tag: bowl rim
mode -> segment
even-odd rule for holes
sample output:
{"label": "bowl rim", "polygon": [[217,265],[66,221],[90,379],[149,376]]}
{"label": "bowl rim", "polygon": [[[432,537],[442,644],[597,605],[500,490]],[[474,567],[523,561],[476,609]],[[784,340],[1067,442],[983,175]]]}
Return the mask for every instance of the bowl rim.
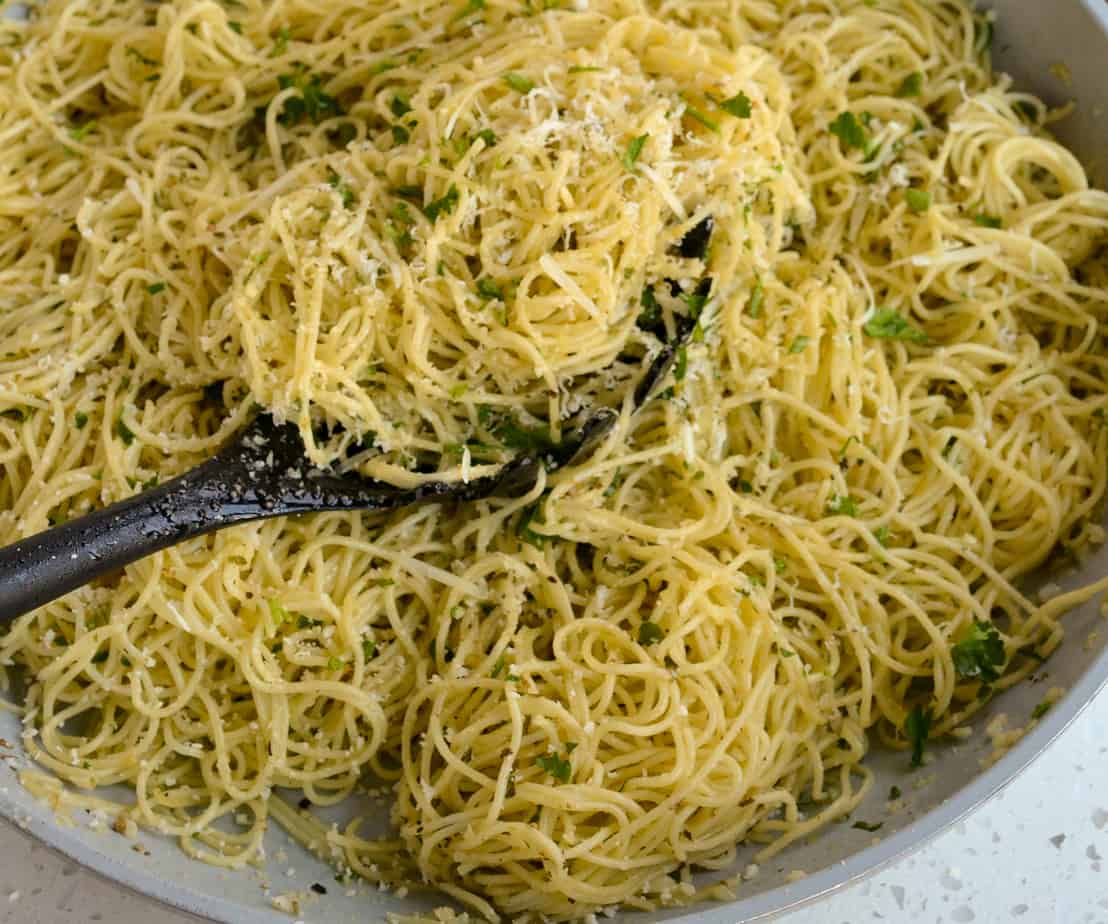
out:
{"label": "bowl rim", "polygon": [[[768,920],[810,904],[857,883],[918,850],[998,794],[1044,752],[1089,705],[1108,682],[1108,646],[1104,647],[1072,686],[1032,728],[996,762],[958,789],[954,794],[896,832],[844,859],[794,881],[745,898],[740,895],[733,901],[694,905],[667,919],[666,924],[736,924]],[[271,924],[289,920],[286,914],[275,909],[252,908],[131,865],[84,839],[78,829],[53,823],[53,813],[20,813],[19,804],[34,799],[26,790],[14,799],[0,799],[0,816],[50,848],[115,885],[201,919],[226,924]],[[1075,0],[1076,5],[1084,9],[1108,39],[1108,5],[1102,0]],[[18,0],[4,12],[18,14]]]}

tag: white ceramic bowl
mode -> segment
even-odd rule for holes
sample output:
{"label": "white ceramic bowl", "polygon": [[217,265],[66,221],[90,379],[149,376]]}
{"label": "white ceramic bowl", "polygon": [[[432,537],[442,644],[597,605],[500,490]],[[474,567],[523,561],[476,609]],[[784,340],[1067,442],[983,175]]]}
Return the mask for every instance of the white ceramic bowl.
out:
{"label": "white ceramic bowl", "polygon": [[[774,915],[860,878],[919,846],[984,801],[1018,774],[1087,704],[1108,675],[1108,632],[1090,634],[1105,623],[1095,602],[1065,617],[1066,641],[1046,667],[1050,684],[1069,692],[1014,749],[986,771],[980,766],[990,747],[983,734],[959,746],[936,746],[934,763],[906,783],[904,755],[873,751],[866,763],[877,777],[872,799],[856,813],[857,817],[884,821],[879,842],[874,835],[839,824],[823,831],[808,842],[794,845],[745,885],[737,901],[626,916],[640,924],[681,918],[692,924],[734,924]],[[94,831],[79,817],[74,825],[60,825],[51,810],[32,799],[15,778],[25,760],[17,753],[0,761],[0,813],[82,864],[130,888],[197,915],[228,924],[290,924],[288,915],[271,907],[271,894],[307,889],[315,881],[326,886],[328,894],[302,910],[314,924],[343,924],[383,919],[384,912],[430,909],[444,901],[415,895],[403,899],[365,887],[348,897],[328,869],[274,828],[267,837],[268,870],[231,873],[188,859],[173,841],[142,835],[148,856],[135,851],[131,842],[109,831]],[[1108,99],[1108,4],[1103,0],[994,0],[999,17],[994,48],[996,65],[1054,104],[1075,99],[1075,113],[1056,128],[1058,134],[1083,159],[1101,187],[1108,175]],[[1020,725],[1040,700],[1045,687],[1026,684],[997,697],[988,713],[1006,713]],[[1073,586],[1104,574],[1108,566],[1107,547],[1065,585]],[[906,811],[885,818],[885,797],[895,783],[908,793]],[[0,738],[18,743],[21,727],[15,716],[1,714]],[[785,874],[798,869],[808,873],[802,880],[786,883]],[[931,781],[917,790],[920,778]]]}

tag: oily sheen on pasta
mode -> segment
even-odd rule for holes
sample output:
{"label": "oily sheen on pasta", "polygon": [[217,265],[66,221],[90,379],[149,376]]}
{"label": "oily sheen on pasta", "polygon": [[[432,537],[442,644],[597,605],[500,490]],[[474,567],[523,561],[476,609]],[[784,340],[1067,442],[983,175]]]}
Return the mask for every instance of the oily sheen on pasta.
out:
{"label": "oily sheen on pasta", "polygon": [[[299,424],[310,458],[402,484],[487,473],[518,449],[554,445],[573,416],[603,404],[622,410],[618,424],[591,458],[542,479],[527,496],[369,516],[331,513],[243,526],[181,544],[19,619],[1,640],[0,657],[24,682],[25,748],[49,772],[26,783],[59,805],[95,805],[177,838],[190,854],[234,868],[256,861],[271,818],[351,875],[388,886],[433,886],[482,915],[567,920],[615,906],[656,907],[692,897],[694,870],[727,870],[743,842],[767,857],[849,813],[868,790],[868,748],[913,750],[965,730],[990,694],[1020,680],[1061,641],[1060,615],[1101,585],[1039,604],[1022,584],[1056,550],[1077,557],[1104,537],[1098,522],[1108,469],[1105,260],[1108,199],[1045,128],[1054,115],[988,66],[991,24],[954,0],[523,0],[273,0],[51,0],[0,26],[0,536],[10,542],[166,479],[207,457],[259,407]],[[661,393],[633,417],[630,389],[682,316],[697,322]],[[347,800],[357,816],[377,813],[363,786],[391,787],[393,836],[375,840],[360,821],[329,828],[312,811]],[[134,787],[134,802],[113,806],[94,791],[117,782]]]}

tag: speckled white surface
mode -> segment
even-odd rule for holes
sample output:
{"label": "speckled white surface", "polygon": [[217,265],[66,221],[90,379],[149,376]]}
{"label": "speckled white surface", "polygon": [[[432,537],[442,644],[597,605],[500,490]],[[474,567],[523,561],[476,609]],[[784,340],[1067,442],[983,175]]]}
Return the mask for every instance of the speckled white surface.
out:
{"label": "speckled white surface", "polygon": [[[777,919],[782,924],[864,924],[871,921],[916,922],[923,924],[1108,924],[1108,692],[1107,688],[1034,765],[991,802],[917,853],[861,883],[801,911]],[[169,910],[96,877],[44,847],[7,823],[0,822],[0,921],[4,924],[73,924],[93,921],[108,924],[184,924],[198,919]]]}

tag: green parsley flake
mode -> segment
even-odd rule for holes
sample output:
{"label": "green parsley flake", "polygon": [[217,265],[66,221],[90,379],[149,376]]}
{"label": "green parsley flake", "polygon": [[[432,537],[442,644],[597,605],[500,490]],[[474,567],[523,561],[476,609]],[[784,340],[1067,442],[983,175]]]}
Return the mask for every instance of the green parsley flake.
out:
{"label": "green parsley flake", "polygon": [[646,143],[650,137],[647,133],[634,138],[630,143],[623,158],[623,164],[627,170],[633,171]]}
{"label": "green parsley flake", "polygon": [[134,433],[127,425],[124,420],[121,412],[117,422],[116,431],[119,438],[123,441],[125,445],[130,446],[136,438]]}
{"label": "green parsley flake", "polygon": [[401,118],[412,111],[412,107],[410,103],[410,99],[406,94],[400,93],[395,93],[391,101],[389,107],[392,114],[397,118]]}
{"label": "green parsley flake", "polygon": [[759,278],[752,290],[747,305],[747,311],[753,320],[761,317],[764,300],[764,286]]}
{"label": "green parsley flake", "polygon": [[849,149],[854,148],[865,151],[871,143],[868,134],[863,126],[851,112],[843,112],[829,125],[829,132],[839,138],[845,148]]}
{"label": "green parsley flake", "polygon": [[992,622],[974,619],[961,634],[958,641],[952,648],[952,659],[958,675],[964,679],[976,679],[987,684],[993,683],[999,678],[1006,660],[1005,646],[1002,637]]}
{"label": "green parsley flake", "polygon": [[286,100],[278,121],[285,126],[293,126],[308,118],[315,125],[327,118],[344,115],[344,110],[335,98],[324,91],[322,87],[322,78],[317,74],[308,74],[302,65],[298,65],[291,74],[278,75],[278,83],[280,90],[295,89],[298,94]]}
{"label": "green parsley flake", "polygon": [[368,661],[374,658],[377,652],[377,647],[375,641],[372,639],[363,639],[362,648],[364,660]]}
{"label": "green parsley flake", "polygon": [[979,226],[990,229],[1001,229],[1003,225],[1001,218],[982,213],[974,216],[974,222]]}
{"label": "green parsley flake", "polygon": [[536,765],[556,780],[565,783],[569,781],[572,773],[572,766],[568,758],[564,759],[553,753],[536,758]]}
{"label": "green parsley flake", "polygon": [[153,296],[158,294],[165,290],[166,286],[165,282],[158,282],[147,286],[147,293]]}
{"label": "green parsley flake", "polygon": [[500,285],[492,279],[488,277],[484,277],[478,280],[476,287],[477,293],[484,301],[497,300],[504,301],[504,293]]}
{"label": "green parsley flake", "polygon": [[686,376],[688,363],[686,346],[682,344],[676,352],[674,368],[674,377],[676,381],[682,381]]}
{"label": "green parsley flake", "polygon": [[788,350],[789,354],[798,354],[803,352],[810,342],[810,337],[802,335],[795,338]]}
{"label": "green parsley flake", "polygon": [[1052,705],[1052,703],[1048,701],[1043,701],[1034,708],[1031,714],[1031,718],[1036,720],[1040,718],[1048,712]]}
{"label": "green parsley flake", "polygon": [[268,607],[270,612],[271,618],[276,626],[279,626],[291,618],[290,613],[280,604],[274,600],[269,600]]}
{"label": "green parsley flake", "polygon": [[698,123],[713,132],[718,133],[720,129],[718,122],[712,119],[700,110],[686,103],[685,114]]}
{"label": "green parsley flake", "polygon": [[909,74],[905,77],[895,92],[896,98],[906,98],[917,97],[921,95],[923,83],[923,76],[921,72],[916,71]]}
{"label": "green parsley flake", "polygon": [[326,665],[328,669],[333,671],[342,669],[346,666],[343,660],[335,656],[330,656]]}
{"label": "green parsley flake", "polygon": [[241,23],[236,21],[228,21],[228,28],[237,34],[241,35],[243,31]]}
{"label": "green parsley flake", "polygon": [[333,170],[329,169],[327,180],[329,185],[336,190],[340,196],[344,208],[350,209],[356,200],[355,194],[347,182],[338,174]]}
{"label": "green parsley flake", "polygon": [[907,341],[919,344],[925,344],[929,342],[927,334],[914,326],[903,316],[894,309],[888,308],[878,308],[863,325],[863,330],[867,336],[877,338]]}
{"label": "green parsley flake", "polygon": [[932,203],[932,198],[930,193],[924,190],[913,188],[909,188],[905,190],[905,201],[912,212],[919,214],[927,211],[930,207]]}
{"label": "green parsley flake", "polygon": [[75,141],[82,142],[86,136],[97,124],[95,119],[91,119],[80,126],[74,126],[70,128],[68,134]]}
{"label": "green parsley flake", "polygon": [[921,706],[915,705],[905,720],[904,730],[912,746],[911,767],[922,767],[924,753],[931,727],[932,719],[930,710],[924,711]]}
{"label": "green parsley flake", "polygon": [[545,521],[541,509],[541,502],[537,502],[524,509],[516,528],[516,534],[519,539],[541,549],[550,538],[548,535],[537,532],[531,528],[533,523],[543,524]]}
{"label": "green parsley flake", "polygon": [[858,511],[857,501],[849,495],[834,495],[828,503],[826,509],[828,515],[856,516]]}
{"label": "green parsley flake", "polygon": [[660,323],[662,316],[662,310],[651,286],[645,286],[640,296],[640,304],[643,309],[636,322],[640,327],[649,328]]}
{"label": "green parsley flake", "polygon": [[870,823],[860,820],[852,823],[852,828],[872,833],[878,831],[883,827],[883,823]]}
{"label": "green parsley flake", "polygon": [[534,82],[528,78],[515,72],[511,72],[504,75],[503,80],[508,86],[517,92],[525,95],[531,92],[535,87]]}
{"label": "green parsley flake", "polygon": [[77,411],[74,419],[76,428],[79,430],[83,429],[87,424],[89,420],[87,413]]}
{"label": "green parsley flake", "polygon": [[465,6],[453,17],[452,21],[457,21],[468,17],[473,14],[484,10],[486,5],[484,0],[468,0]]}
{"label": "green parsley flake", "polygon": [[647,620],[640,623],[637,635],[637,640],[640,645],[647,646],[654,644],[663,640],[665,636],[664,630],[656,623]]}
{"label": "green parsley flake", "polygon": [[449,215],[454,211],[459,199],[459,191],[455,185],[451,184],[447,192],[441,197],[429,203],[423,208],[423,212],[430,221],[434,222],[443,214]]}
{"label": "green parsley flake", "polygon": [[732,97],[723,101],[719,104],[719,108],[731,115],[737,118],[744,119],[749,119],[752,114],[752,103],[745,93],[740,91],[739,93]]}

